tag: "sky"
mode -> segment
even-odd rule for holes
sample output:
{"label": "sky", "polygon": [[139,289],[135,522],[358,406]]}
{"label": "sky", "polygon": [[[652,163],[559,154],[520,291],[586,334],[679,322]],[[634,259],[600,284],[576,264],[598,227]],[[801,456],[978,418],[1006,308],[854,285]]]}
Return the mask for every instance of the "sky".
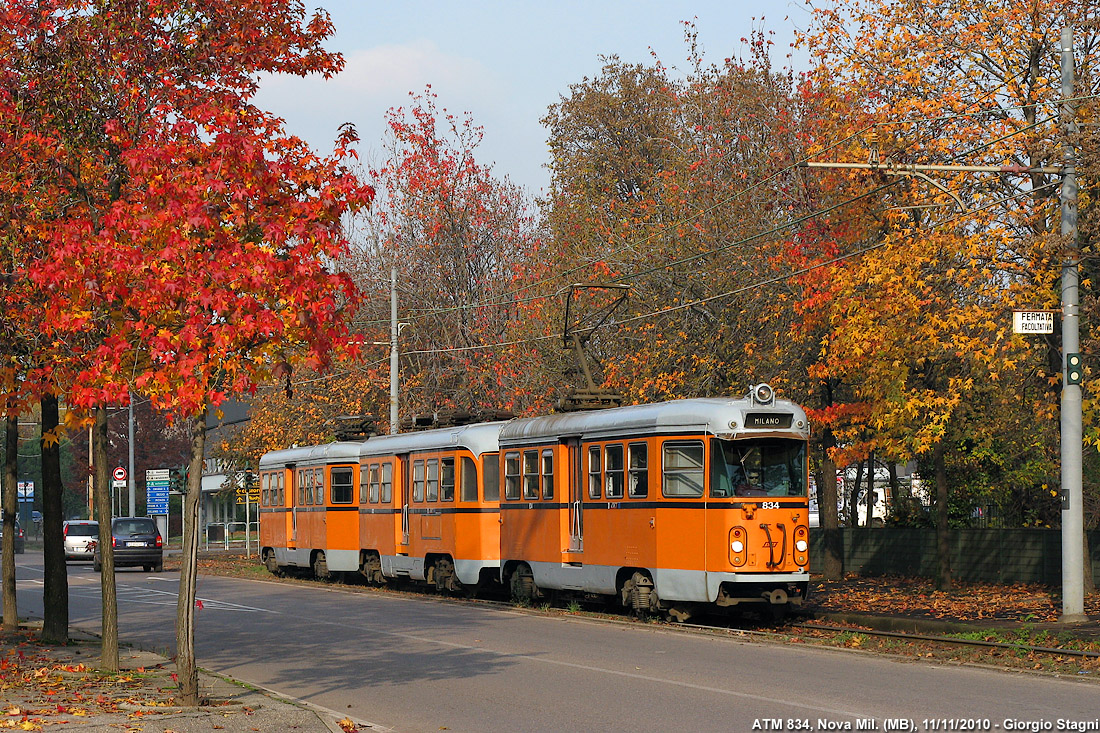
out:
{"label": "sky", "polygon": [[570,85],[600,74],[602,56],[616,55],[625,62],[650,62],[654,51],[666,67],[681,67],[687,54],[682,21],[694,20],[706,59],[719,63],[730,55],[748,55],[745,40],[754,28],[774,33],[773,64],[790,65],[786,57],[796,29],[806,30],[810,14],[799,0],[605,1],[450,0],[306,0],[306,8],[323,7],[332,15],[336,33],[326,46],[345,55],[346,68],[336,78],[271,76],[262,80],[256,104],[284,119],[288,131],[308,141],[319,153],[330,153],[341,123],[354,123],[361,139],[359,155],[367,163],[379,164],[387,110],[410,103],[410,93],[422,93],[428,84],[437,96],[437,107],[459,115],[469,113],[485,135],[476,155],[479,162],[537,195],[549,185],[547,134],[540,121],[550,106],[569,93]]}

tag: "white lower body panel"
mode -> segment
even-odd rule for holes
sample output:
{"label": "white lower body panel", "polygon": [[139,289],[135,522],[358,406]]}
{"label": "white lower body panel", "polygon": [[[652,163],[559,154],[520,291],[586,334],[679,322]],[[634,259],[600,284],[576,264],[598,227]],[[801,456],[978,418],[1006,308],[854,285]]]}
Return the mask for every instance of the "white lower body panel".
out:
{"label": "white lower body panel", "polygon": [[[788,583],[808,582],[809,576],[808,572],[758,574],[707,572],[703,571],[659,568],[649,569],[658,597],[666,601],[713,603],[718,598],[720,585],[724,582],[739,584],[769,584],[786,587]],[[538,562],[529,562],[535,583],[539,588],[569,590],[609,595],[617,593],[616,581],[620,568],[613,566],[562,564]]]}
{"label": "white lower body panel", "polygon": [[[327,567],[330,572],[353,572],[358,570],[358,552],[351,550],[326,550],[325,555]],[[293,549],[289,548],[274,548],[277,563],[281,566],[299,567],[306,568],[311,567],[311,562],[314,550],[310,548]]]}

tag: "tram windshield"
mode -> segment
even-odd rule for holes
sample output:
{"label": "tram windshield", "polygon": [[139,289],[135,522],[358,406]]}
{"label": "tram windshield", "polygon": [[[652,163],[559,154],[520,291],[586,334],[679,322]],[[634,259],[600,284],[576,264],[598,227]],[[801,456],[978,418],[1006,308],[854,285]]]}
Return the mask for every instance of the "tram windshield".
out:
{"label": "tram windshield", "polygon": [[805,442],[797,440],[771,439],[734,441],[711,439],[711,470],[710,495],[715,498],[772,496],[773,497],[806,496],[805,475]]}

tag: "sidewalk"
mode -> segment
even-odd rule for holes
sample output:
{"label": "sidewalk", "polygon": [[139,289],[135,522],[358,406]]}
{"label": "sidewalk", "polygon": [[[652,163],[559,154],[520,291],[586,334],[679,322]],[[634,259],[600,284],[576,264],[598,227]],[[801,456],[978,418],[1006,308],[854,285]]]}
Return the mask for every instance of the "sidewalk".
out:
{"label": "sidewalk", "polygon": [[243,683],[200,670],[199,687],[203,703],[195,709],[174,705],[173,692],[176,688],[174,663],[159,654],[123,646],[120,650],[120,673],[114,676],[97,671],[100,653],[100,638],[73,628],[68,646],[49,646],[37,642],[41,622],[24,623],[17,633],[0,632],[0,729],[38,730],[63,724],[84,731],[125,731],[129,733],[206,733],[213,730],[241,733],[280,731],[299,731],[303,733],[350,733],[354,731],[378,730],[365,723],[353,721],[330,711],[286,699]]}

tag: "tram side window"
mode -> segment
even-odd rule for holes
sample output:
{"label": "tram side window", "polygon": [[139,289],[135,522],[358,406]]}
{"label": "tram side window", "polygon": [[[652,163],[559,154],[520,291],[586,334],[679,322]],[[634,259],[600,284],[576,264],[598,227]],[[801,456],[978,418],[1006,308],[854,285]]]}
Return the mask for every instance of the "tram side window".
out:
{"label": "tram side window", "polygon": [[350,467],[333,469],[330,477],[331,483],[330,496],[332,504],[349,504],[353,502],[353,471]]}
{"label": "tram side window", "polygon": [[624,494],[624,479],[623,446],[619,444],[605,446],[605,473],[606,499],[622,499]]}
{"label": "tram side window", "polygon": [[553,449],[545,449],[542,453],[542,499],[551,501],[554,497],[554,470]]}
{"label": "tram side window", "polygon": [[589,498],[596,499],[600,498],[601,494],[601,451],[600,446],[590,446],[588,453],[588,488]]}
{"label": "tram side window", "polygon": [[370,470],[368,465],[365,464],[360,466],[359,504],[365,504],[368,502],[369,484],[369,474]]}
{"label": "tram side window", "polygon": [[276,476],[276,490],[275,503],[277,506],[281,506],[285,504],[284,493],[285,474],[283,472],[279,472]]}
{"label": "tram side window", "polygon": [[478,499],[477,476],[476,465],[473,459],[468,456],[463,456],[462,460],[460,497],[462,501],[476,502]]}
{"label": "tram side window", "polygon": [[703,464],[704,448],[701,441],[683,441],[664,443],[663,474],[663,492],[666,497],[696,498],[703,496],[704,478]]}
{"label": "tram side window", "polygon": [[438,459],[428,459],[426,463],[427,478],[426,479],[426,500],[432,502],[437,502],[439,498],[439,463]]}
{"label": "tram side window", "polygon": [[306,505],[306,493],[307,485],[306,476],[312,474],[307,474],[306,470],[300,470],[298,473],[298,505]]}
{"label": "tram side window", "polygon": [[455,488],[455,466],[454,458],[442,458],[441,463],[440,488],[440,500],[449,502],[454,500]]}
{"label": "tram side window", "polygon": [[392,499],[392,485],[393,463],[382,463],[381,490],[381,501],[384,505],[390,503]]}
{"label": "tram side window", "polygon": [[630,498],[644,498],[648,496],[648,472],[647,445],[643,443],[633,443],[628,446],[628,459],[629,467],[627,492]]}
{"label": "tram side window", "polygon": [[415,502],[423,502],[424,498],[425,478],[425,465],[423,460],[417,460],[413,462],[412,499]]}
{"label": "tram side window", "polygon": [[487,502],[496,502],[500,500],[500,477],[499,454],[486,454],[483,459],[483,499]]}
{"label": "tram side window", "polygon": [[538,452],[533,450],[523,452],[523,498],[526,500],[537,500],[539,496],[539,456]]}
{"label": "tram side window", "polygon": [[270,484],[271,474],[267,473],[263,473],[261,476],[261,506],[268,506],[271,504],[270,497]]}
{"label": "tram side window", "polygon": [[510,452],[505,454],[505,481],[504,494],[506,500],[516,500],[520,498],[520,454],[517,452]]}
{"label": "tram side window", "polygon": [[368,477],[367,484],[367,502],[374,504],[379,503],[380,477],[380,469],[378,464],[370,464],[367,473]]}
{"label": "tram side window", "polygon": [[314,503],[318,505],[323,505],[325,492],[324,489],[324,472],[323,468],[319,467],[314,469]]}

